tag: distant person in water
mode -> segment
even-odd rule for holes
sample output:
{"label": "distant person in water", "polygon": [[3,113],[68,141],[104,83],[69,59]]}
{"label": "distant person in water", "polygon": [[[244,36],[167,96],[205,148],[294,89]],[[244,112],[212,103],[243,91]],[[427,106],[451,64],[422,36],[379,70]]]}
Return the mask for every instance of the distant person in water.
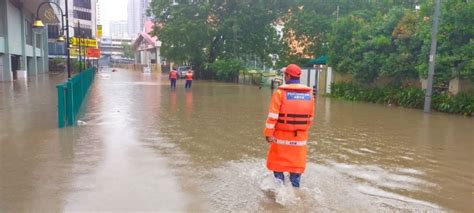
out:
{"label": "distant person in water", "polygon": [[191,88],[193,79],[193,73],[191,69],[188,69],[187,73],[185,75],[186,82],[185,84],[185,88]]}
{"label": "distant person in water", "polygon": [[176,83],[178,76],[178,74],[175,68],[174,68],[170,71],[169,75],[169,79],[171,83],[171,88],[176,88]]}

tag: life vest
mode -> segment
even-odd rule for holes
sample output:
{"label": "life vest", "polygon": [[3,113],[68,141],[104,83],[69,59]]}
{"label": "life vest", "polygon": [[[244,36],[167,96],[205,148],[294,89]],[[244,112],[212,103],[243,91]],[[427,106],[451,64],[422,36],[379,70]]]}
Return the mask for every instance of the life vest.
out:
{"label": "life vest", "polygon": [[187,74],[186,72],[185,78],[186,76],[186,80],[193,80],[193,74],[188,72]]}
{"label": "life vest", "polygon": [[312,121],[311,115],[313,111],[313,107],[314,105],[312,97],[311,88],[300,84],[288,84],[278,87],[283,91],[282,95],[281,106],[278,117],[278,121],[275,127],[276,130],[293,131],[305,131],[309,129],[311,125]]}
{"label": "life vest", "polygon": [[177,71],[173,70],[171,71],[170,72],[169,77],[172,79],[177,79],[178,75],[177,77]]}
{"label": "life vest", "polygon": [[313,116],[314,100],[311,94],[311,88],[305,86],[300,84],[289,84],[282,86],[273,94],[269,109],[269,113],[266,122],[264,132],[264,136],[269,137],[274,137],[277,141],[271,143],[267,158],[267,168],[273,171],[284,172],[303,173],[305,170],[306,162],[307,144],[309,132],[308,129],[311,124],[311,120]]}

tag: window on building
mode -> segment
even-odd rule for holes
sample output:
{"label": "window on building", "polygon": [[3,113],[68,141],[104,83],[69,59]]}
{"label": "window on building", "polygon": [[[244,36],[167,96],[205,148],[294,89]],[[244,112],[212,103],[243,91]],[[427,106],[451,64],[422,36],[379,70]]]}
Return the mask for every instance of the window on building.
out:
{"label": "window on building", "polygon": [[65,43],[58,43],[54,42],[52,43],[48,43],[48,54],[51,55],[64,55],[66,54]]}
{"label": "window on building", "polygon": [[33,34],[32,27],[33,27],[30,21],[26,20],[25,21],[25,29],[26,27],[25,34],[25,38],[26,44],[31,45],[32,45],[33,41]]}
{"label": "window on building", "polygon": [[4,25],[3,21],[4,23],[4,17],[2,17],[6,15],[4,14],[0,14],[0,36],[3,36],[4,35],[4,31],[3,27],[4,29]]}
{"label": "window on building", "polygon": [[79,27],[74,27],[74,33],[76,37],[79,36],[85,38],[93,38],[92,34],[92,30],[84,27],[84,26],[81,25],[81,29],[79,31]]}
{"label": "window on building", "polygon": [[73,3],[74,6],[77,7],[89,9],[91,9],[91,0],[74,0]]}
{"label": "window on building", "polygon": [[59,26],[57,25],[48,25],[48,39],[57,39],[59,36]]}
{"label": "window on building", "polygon": [[74,10],[74,18],[76,18],[86,20],[92,20],[91,15],[91,13],[89,12],[85,12],[77,10]]}

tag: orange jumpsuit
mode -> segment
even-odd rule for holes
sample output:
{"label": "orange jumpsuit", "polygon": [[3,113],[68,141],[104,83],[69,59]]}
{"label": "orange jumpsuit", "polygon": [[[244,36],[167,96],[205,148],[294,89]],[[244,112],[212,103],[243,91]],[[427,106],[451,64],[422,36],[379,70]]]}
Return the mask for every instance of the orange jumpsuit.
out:
{"label": "orange jumpsuit", "polygon": [[185,76],[186,80],[191,80],[192,82],[193,78],[193,73],[189,72],[187,72]]}
{"label": "orange jumpsuit", "polygon": [[172,79],[177,79],[178,77],[177,71],[175,70],[171,70],[169,74],[169,78]]}
{"label": "orange jumpsuit", "polygon": [[279,87],[277,91],[272,96],[264,132],[265,137],[274,137],[277,141],[270,144],[267,161],[267,168],[272,171],[281,172],[301,173],[305,172],[308,134],[308,130],[312,123],[314,112],[314,98],[312,94],[311,88],[301,84],[287,84]]}

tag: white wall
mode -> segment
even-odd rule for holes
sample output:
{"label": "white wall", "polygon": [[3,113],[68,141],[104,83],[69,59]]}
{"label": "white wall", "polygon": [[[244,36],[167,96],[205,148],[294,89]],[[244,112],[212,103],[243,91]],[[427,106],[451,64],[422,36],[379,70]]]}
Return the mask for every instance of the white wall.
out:
{"label": "white wall", "polygon": [[[300,77],[300,83],[306,85],[310,87],[312,87],[317,84],[315,83],[317,82],[316,80],[318,76],[316,69],[307,69],[303,68],[302,71],[302,73]],[[309,85],[308,82],[308,76],[309,78]]]}

